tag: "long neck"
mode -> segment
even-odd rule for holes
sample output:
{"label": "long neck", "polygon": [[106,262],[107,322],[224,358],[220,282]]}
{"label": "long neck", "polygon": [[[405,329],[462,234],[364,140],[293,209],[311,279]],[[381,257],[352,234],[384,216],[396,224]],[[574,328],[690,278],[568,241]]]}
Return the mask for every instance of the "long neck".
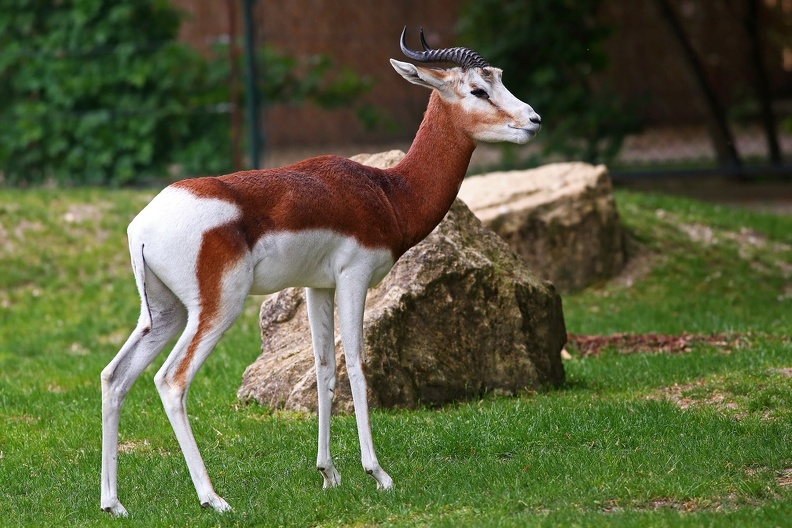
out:
{"label": "long neck", "polygon": [[425,238],[442,220],[450,208],[458,192],[476,145],[462,130],[451,105],[443,101],[433,90],[425,115],[410,149],[402,161],[389,171],[401,178],[405,185],[405,190],[393,196],[393,204],[401,221],[405,244],[405,251]]}

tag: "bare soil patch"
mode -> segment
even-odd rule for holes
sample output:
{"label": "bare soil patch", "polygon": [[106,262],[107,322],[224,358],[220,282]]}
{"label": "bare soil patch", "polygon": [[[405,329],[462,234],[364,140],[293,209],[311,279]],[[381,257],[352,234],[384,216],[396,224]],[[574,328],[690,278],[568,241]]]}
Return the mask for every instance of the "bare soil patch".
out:
{"label": "bare soil patch", "polygon": [[778,485],[782,487],[792,486],[792,468],[785,468],[781,473],[776,480]]}
{"label": "bare soil patch", "polygon": [[569,333],[568,338],[568,346],[583,356],[596,356],[609,349],[625,354],[640,353],[662,353],[673,354],[689,352],[696,346],[706,345],[729,351],[750,345],[749,334],[698,334],[686,333],[679,335],[671,335],[654,333],[642,334],[618,333],[607,336],[595,335],[579,335]]}
{"label": "bare soil patch", "polygon": [[[680,409],[686,409],[696,406],[708,406],[717,408],[720,412],[731,411],[735,412],[739,410],[739,406],[737,402],[727,394],[721,390],[716,388],[709,388],[704,395],[700,394],[696,396],[690,395],[693,390],[699,388],[706,388],[713,383],[711,381],[701,379],[685,384],[677,384],[667,387],[662,387],[657,390],[659,398],[670,401],[677,405]],[[736,417],[742,417],[739,412]]]}

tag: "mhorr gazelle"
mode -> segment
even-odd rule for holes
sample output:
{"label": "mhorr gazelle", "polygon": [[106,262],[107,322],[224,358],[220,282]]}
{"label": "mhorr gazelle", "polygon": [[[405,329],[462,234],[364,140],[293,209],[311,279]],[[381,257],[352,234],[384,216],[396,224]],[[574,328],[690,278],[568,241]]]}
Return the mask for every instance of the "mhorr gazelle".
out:
{"label": "mhorr gazelle", "polygon": [[444,217],[456,197],[477,141],[526,143],[540,131],[540,117],[530,106],[514,97],[502,83],[502,70],[490,66],[478,53],[466,48],[430,49],[421,33],[422,51],[412,51],[405,46],[406,27],[401,36],[401,50],[412,61],[454,63],[449,69],[423,67],[391,59],[392,66],[406,81],[432,89],[427,110],[409,151],[399,164],[383,171],[337,156],[319,156],[286,167],[179,181],[162,190],[127,227],[133,274],[142,303],[138,325],[116,356],[102,372],[102,454],[101,509],[117,515],[127,515],[117,495],[118,430],[122,404],[134,381],[175,336],[178,340],[154,380],[191,475],[201,505],[223,512],[231,507],[215,492],[188,422],[185,400],[192,380],[221,337],[241,313],[247,294],[269,294],[288,287],[305,287],[318,382],[318,467],[327,488],[341,483],[330,453],[330,413],[336,378],[333,311],[337,302],[341,338],[353,397],[363,468],[384,489],[392,488],[393,480],[379,465],[372,440],[363,364],[363,315],[367,289],[379,283],[402,254],[426,237]]}

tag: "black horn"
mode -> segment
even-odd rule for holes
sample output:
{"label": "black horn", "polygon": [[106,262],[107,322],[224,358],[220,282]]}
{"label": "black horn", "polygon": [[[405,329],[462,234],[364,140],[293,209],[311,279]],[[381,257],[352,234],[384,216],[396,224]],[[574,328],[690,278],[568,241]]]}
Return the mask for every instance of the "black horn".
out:
{"label": "black horn", "polygon": [[457,47],[441,49],[433,49],[428,46],[425,39],[422,27],[420,31],[420,39],[424,51],[420,52],[410,50],[406,45],[406,25],[401,35],[400,46],[404,55],[413,60],[420,62],[450,62],[459,65],[464,70],[472,68],[484,68],[490,66],[485,59],[476,52],[467,48],[461,47]]}
{"label": "black horn", "polygon": [[[424,51],[431,51],[432,49],[433,48],[429,47],[425,39],[423,28],[420,28],[420,40]],[[403,43],[405,40],[406,26],[403,31],[402,40]]]}

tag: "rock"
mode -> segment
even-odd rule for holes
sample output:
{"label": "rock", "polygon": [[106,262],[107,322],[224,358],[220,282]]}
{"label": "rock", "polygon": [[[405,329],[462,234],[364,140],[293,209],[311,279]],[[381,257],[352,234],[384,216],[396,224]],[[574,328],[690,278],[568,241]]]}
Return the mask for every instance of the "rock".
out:
{"label": "rock", "polygon": [[[488,392],[510,394],[537,388],[543,384],[560,385],[565,379],[560,353],[567,339],[560,299],[552,284],[537,278],[496,234],[485,228],[463,203],[457,199],[444,221],[422,242],[403,255],[380,285],[368,292],[364,323],[366,354],[365,367],[371,406],[412,408],[426,404],[439,404],[475,397]],[[245,372],[238,396],[244,400],[253,399],[270,408],[316,411],[316,382],[306,307],[302,290],[287,289],[266,300],[261,308],[262,354]],[[336,342],[338,378],[334,400],[335,410],[352,412],[351,395],[339,338]],[[401,158],[387,153],[367,162],[393,164]]]}
{"label": "rock", "polygon": [[399,163],[404,158],[405,154],[403,151],[396,149],[374,154],[365,153],[352,156],[350,159],[362,164],[383,169],[391,167]]}
{"label": "rock", "polygon": [[606,167],[579,163],[557,163],[530,170],[491,173],[466,179],[461,188],[459,196],[485,225],[500,235],[533,271],[552,282],[562,291],[574,290],[614,276],[620,272],[626,261],[625,239],[613,197],[611,181]]}

